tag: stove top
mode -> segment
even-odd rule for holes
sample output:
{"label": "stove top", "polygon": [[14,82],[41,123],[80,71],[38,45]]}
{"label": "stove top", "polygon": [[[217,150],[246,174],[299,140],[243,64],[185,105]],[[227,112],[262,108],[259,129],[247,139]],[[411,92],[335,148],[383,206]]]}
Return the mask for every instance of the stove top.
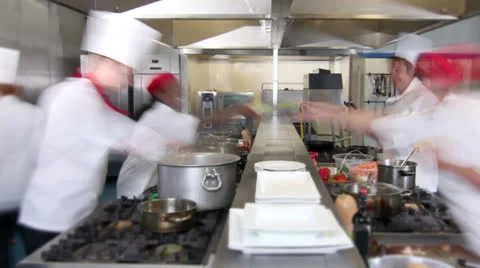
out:
{"label": "stove top", "polygon": [[[372,219],[372,233],[434,233],[455,234],[460,232],[457,226],[450,215],[447,207],[441,198],[437,195],[421,188],[416,187],[410,196],[403,197],[402,204],[402,210],[399,214],[386,218],[378,218]],[[326,186],[332,194],[338,194],[341,189],[341,185],[330,184]]]}
{"label": "stove top", "polygon": [[136,207],[143,200],[122,198],[104,206],[57,243],[52,246],[41,255],[45,261],[56,262],[134,263],[157,263],[198,265],[203,263],[212,237],[224,226],[227,213],[226,209],[207,212],[196,212],[194,227],[184,232],[172,233],[156,233],[145,230],[140,223],[140,216]]}

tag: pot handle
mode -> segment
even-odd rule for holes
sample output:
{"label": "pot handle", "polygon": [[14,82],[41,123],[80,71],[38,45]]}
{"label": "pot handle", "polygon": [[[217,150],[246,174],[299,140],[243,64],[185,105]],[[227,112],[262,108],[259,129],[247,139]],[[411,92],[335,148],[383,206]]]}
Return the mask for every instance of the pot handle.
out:
{"label": "pot handle", "polygon": [[400,170],[399,173],[400,176],[412,176],[416,174],[415,172]]}
{"label": "pot handle", "polygon": [[222,186],[223,182],[221,178],[219,173],[214,169],[206,169],[203,180],[202,181],[202,188],[207,191],[211,192],[218,191]]}

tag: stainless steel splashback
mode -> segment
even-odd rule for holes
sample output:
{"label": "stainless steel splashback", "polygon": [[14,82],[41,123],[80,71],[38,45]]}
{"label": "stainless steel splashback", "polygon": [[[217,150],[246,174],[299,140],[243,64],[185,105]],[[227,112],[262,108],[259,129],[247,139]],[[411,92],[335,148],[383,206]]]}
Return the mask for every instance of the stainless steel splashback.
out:
{"label": "stainless steel splashback", "polygon": [[83,14],[47,1],[15,0],[2,0],[2,8],[0,8],[0,45],[21,50],[21,60],[18,72],[18,84],[24,88],[24,96],[27,101],[35,102],[43,89],[71,74],[79,65],[80,46],[86,17]]}

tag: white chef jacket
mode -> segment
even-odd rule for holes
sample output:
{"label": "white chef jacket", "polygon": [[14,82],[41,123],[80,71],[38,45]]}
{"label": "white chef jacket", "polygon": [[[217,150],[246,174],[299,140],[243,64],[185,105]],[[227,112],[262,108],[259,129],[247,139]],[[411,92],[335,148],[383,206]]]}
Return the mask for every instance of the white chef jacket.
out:
{"label": "white chef jacket", "polygon": [[[480,137],[480,125],[478,116],[480,112],[480,95],[470,93],[468,94],[453,94],[446,97],[442,102],[429,112],[408,116],[400,116],[393,118],[384,117],[376,120],[372,125],[373,131],[384,140],[390,139],[389,143],[397,147],[412,145],[418,142],[428,140],[433,141],[434,146],[440,151],[439,157],[445,161],[465,167],[472,167],[480,171],[480,163],[477,158],[480,151],[480,143],[477,138]],[[439,170],[439,190],[446,199],[452,215],[464,234],[470,250],[480,256],[480,229],[477,224],[480,219],[480,191],[461,177],[448,171]],[[392,131],[399,133],[393,137],[389,135]]]}
{"label": "white chef jacket", "polygon": [[70,228],[90,214],[96,207],[105,182],[109,149],[114,148],[118,150],[127,151],[142,155],[151,161],[159,161],[165,154],[165,149],[170,141],[153,130],[137,124],[128,118],[114,111],[106,105],[103,99],[89,80],[69,78],[45,91],[39,103],[46,115],[42,143],[41,141],[38,164],[24,198],[19,218],[20,224],[43,231],[62,232]]}
{"label": "white chef jacket", "polygon": [[0,200],[0,213],[18,209],[36,164],[39,140],[40,140],[42,116],[41,111],[38,107],[24,102],[12,95],[0,97]]}
{"label": "white chef jacket", "polygon": [[[408,87],[400,96],[392,97],[387,100],[387,108],[384,115],[399,115],[406,116],[427,111],[433,108],[438,102],[437,97],[426,88],[418,78],[414,78]],[[438,181],[438,171],[436,161],[430,152],[424,152],[420,153],[415,153],[410,160],[417,163],[416,172],[416,185],[434,192],[437,191]],[[404,160],[413,149],[413,146],[399,147],[393,147],[386,144],[387,148],[383,147],[385,157]],[[389,135],[397,135],[398,133],[393,132]],[[380,143],[385,144],[386,141],[379,141]]]}
{"label": "white chef jacket", "polygon": [[[194,117],[190,115],[177,112],[166,105],[156,102],[151,110],[147,111],[140,119],[138,123],[155,129],[167,138],[176,138],[185,143],[192,143],[196,133],[196,127],[199,121]],[[147,188],[156,185],[158,181],[157,164],[147,160],[140,156],[130,154],[123,164],[117,182],[117,197],[125,196],[131,198],[140,196]],[[158,124],[159,115],[161,118],[162,125]]]}

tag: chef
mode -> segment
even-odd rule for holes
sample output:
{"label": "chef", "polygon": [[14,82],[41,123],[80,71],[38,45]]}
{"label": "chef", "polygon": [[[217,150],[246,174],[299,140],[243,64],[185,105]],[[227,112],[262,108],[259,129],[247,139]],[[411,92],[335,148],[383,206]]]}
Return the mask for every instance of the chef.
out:
{"label": "chef", "polygon": [[[386,141],[381,145],[396,147],[411,146],[430,147],[438,159],[439,173],[439,190],[446,201],[452,215],[463,233],[469,249],[480,256],[480,230],[476,224],[480,216],[480,206],[476,205],[480,202],[479,178],[474,176],[480,169],[480,163],[475,159],[480,149],[480,144],[474,139],[480,135],[480,126],[477,121],[480,113],[480,97],[478,93],[464,92],[459,85],[466,78],[466,74],[459,63],[463,60],[480,57],[480,49],[475,53],[461,54],[462,50],[456,45],[453,49],[442,49],[440,53],[425,53],[420,56],[417,65],[417,70],[423,77],[424,83],[428,89],[438,96],[440,103],[428,112],[405,116],[397,116],[377,118],[363,111],[357,111],[342,113],[333,113],[334,106],[321,108],[319,104],[313,108],[307,105],[307,111],[298,116],[305,118],[319,118],[338,119],[345,123],[349,128],[359,131],[370,131],[376,134],[381,141]],[[471,73],[471,77],[479,77],[477,73]],[[392,132],[397,134],[392,137]],[[478,72],[478,68],[473,71]]]}
{"label": "chef", "polygon": [[19,88],[15,85],[16,81],[17,69],[19,63],[20,51],[6,48],[0,48],[0,156],[0,264],[5,265],[1,267],[10,267],[10,257],[9,247],[14,234],[14,229],[17,219],[17,213],[26,188],[35,166],[39,140],[38,125],[41,124],[41,112],[36,106],[23,102],[18,98],[19,92]]}
{"label": "chef", "polygon": [[[141,111],[142,114],[138,123],[148,126],[155,127],[158,120],[158,115],[161,115],[163,123],[161,133],[167,137],[175,137],[178,135],[177,131],[173,126],[190,122],[184,118],[192,118],[188,115],[177,112],[181,110],[181,92],[180,85],[174,75],[170,73],[161,73],[153,77],[146,88],[153,97],[153,102]],[[158,177],[157,174],[157,163],[151,162],[140,156],[134,155],[130,155],[123,164],[117,182],[117,197],[125,196],[131,198],[140,196],[148,187],[156,185]],[[247,106],[239,106],[229,108],[221,112],[215,113],[207,119],[216,122],[221,122],[229,120],[233,115],[243,115],[247,117],[258,117],[258,114],[252,109]],[[186,129],[182,127],[178,131]]]}
{"label": "chef", "polygon": [[[118,13],[91,11],[88,18],[82,43],[82,50],[88,53],[88,67],[82,78],[70,78],[45,90],[39,102],[46,116],[38,163],[22,203],[19,222],[22,226],[27,252],[30,253],[60,233],[65,231],[80,222],[93,212],[97,205],[99,196],[103,190],[106,174],[108,152],[112,149],[142,155],[152,161],[157,161],[165,155],[167,147],[172,143],[190,143],[194,137],[190,128],[195,129],[198,122],[194,120],[190,121],[185,131],[180,133],[174,141],[166,138],[151,128],[136,124],[110,103],[106,95],[110,92],[117,92],[129,83],[133,68],[137,67],[155,44],[153,40],[158,39],[160,34],[139,21],[126,17]],[[160,115],[158,125],[162,124]]]}

